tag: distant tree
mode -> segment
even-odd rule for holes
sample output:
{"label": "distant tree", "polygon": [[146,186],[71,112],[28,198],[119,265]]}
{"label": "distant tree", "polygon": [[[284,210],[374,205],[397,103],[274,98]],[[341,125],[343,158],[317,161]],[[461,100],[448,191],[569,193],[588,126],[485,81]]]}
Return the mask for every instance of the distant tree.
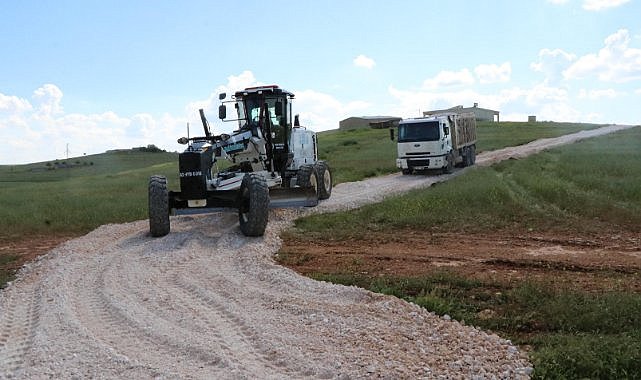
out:
{"label": "distant tree", "polygon": [[145,147],[138,148],[139,151],[145,152],[156,153],[164,152],[166,151],[159,148],[153,144],[150,144]]}

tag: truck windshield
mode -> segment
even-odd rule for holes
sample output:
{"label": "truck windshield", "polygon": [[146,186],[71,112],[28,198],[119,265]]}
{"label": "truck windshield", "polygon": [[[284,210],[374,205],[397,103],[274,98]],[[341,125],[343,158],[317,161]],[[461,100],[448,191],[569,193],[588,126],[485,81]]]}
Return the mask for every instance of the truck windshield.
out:
{"label": "truck windshield", "polygon": [[435,141],[439,140],[440,136],[439,132],[440,130],[438,121],[429,121],[425,122],[401,124],[398,131],[398,142],[428,141]]}

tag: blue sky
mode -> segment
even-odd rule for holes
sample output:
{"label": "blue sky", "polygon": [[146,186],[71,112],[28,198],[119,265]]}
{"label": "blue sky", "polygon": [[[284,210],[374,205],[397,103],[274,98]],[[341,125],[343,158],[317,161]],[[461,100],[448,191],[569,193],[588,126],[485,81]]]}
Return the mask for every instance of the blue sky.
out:
{"label": "blue sky", "polygon": [[472,104],[501,111],[501,120],[525,121],[530,114],[542,120],[631,124],[641,124],[641,4],[634,0],[425,1],[259,1],[227,2],[203,1],[24,1],[1,2],[0,16],[0,164],[16,164],[65,158],[67,143],[72,156],[152,144],[171,151],[183,149],[174,141],[186,133],[186,123],[199,130],[198,108],[206,108],[216,133],[232,131],[234,125],[216,120],[217,94],[259,84],[276,84],[296,94],[293,112],[301,114],[301,123],[316,131],[338,128],[338,121],[350,116],[379,115],[414,117],[429,109]]}

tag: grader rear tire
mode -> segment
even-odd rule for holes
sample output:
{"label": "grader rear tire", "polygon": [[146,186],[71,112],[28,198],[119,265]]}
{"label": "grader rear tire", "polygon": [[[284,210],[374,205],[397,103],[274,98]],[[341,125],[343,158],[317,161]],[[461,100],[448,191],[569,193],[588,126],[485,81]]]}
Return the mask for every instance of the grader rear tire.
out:
{"label": "grader rear tire", "polygon": [[472,145],[470,148],[470,165],[474,165],[476,161],[476,150],[475,145]]}
{"label": "grader rear tire", "polygon": [[444,173],[449,174],[450,174],[453,172],[454,168],[454,163],[455,159],[453,153],[450,152],[447,156],[446,160],[446,164],[447,163],[445,168],[443,168]]}
{"label": "grader rear tire", "polygon": [[297,177],[296,182],[298,186],[305,188],[312,189],[316,193],[316,197],[319,198],[319,186],[318,173],[316,167],[311,165],[302,165],[299,169],[297,173]]}
{"label": "grader rear tire", "polygon": [[269,206],[269,189],[265,179],[260,175],[253,173],[247,173],[243,178],[240,189],[239,210],[239,221],[241,232],[246,236],[262,236],[266,228],[268,222]]}
{"label": "grader rear tire", "polygon": [[318,175],[318,199],[323,200],[330,198],[333,186],[333,177],[329,166],[326,162],[322,161],[317,161],[315,165],[316,171]]}
{"label": "grader rear tire", "polygon": [[154,237],[159,237],[167,235],[170,231],[169,210],[169,201],[166,176],[152,176],[149,181],[148,194],[148,206],[150,233]]}

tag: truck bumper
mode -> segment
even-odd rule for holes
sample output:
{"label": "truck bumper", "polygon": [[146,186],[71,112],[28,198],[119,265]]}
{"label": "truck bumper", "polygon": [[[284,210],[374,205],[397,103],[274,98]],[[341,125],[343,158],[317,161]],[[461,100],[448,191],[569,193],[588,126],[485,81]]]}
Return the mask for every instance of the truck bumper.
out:
{"label": "truck bumper", "polygon": [[430,156],[428,157],[423,157],[401,158],[397,159],[396,162],[397,167],[401,169],[413,169],[418,170],[439,169],[444,167],[448,164],[445,156]]}

